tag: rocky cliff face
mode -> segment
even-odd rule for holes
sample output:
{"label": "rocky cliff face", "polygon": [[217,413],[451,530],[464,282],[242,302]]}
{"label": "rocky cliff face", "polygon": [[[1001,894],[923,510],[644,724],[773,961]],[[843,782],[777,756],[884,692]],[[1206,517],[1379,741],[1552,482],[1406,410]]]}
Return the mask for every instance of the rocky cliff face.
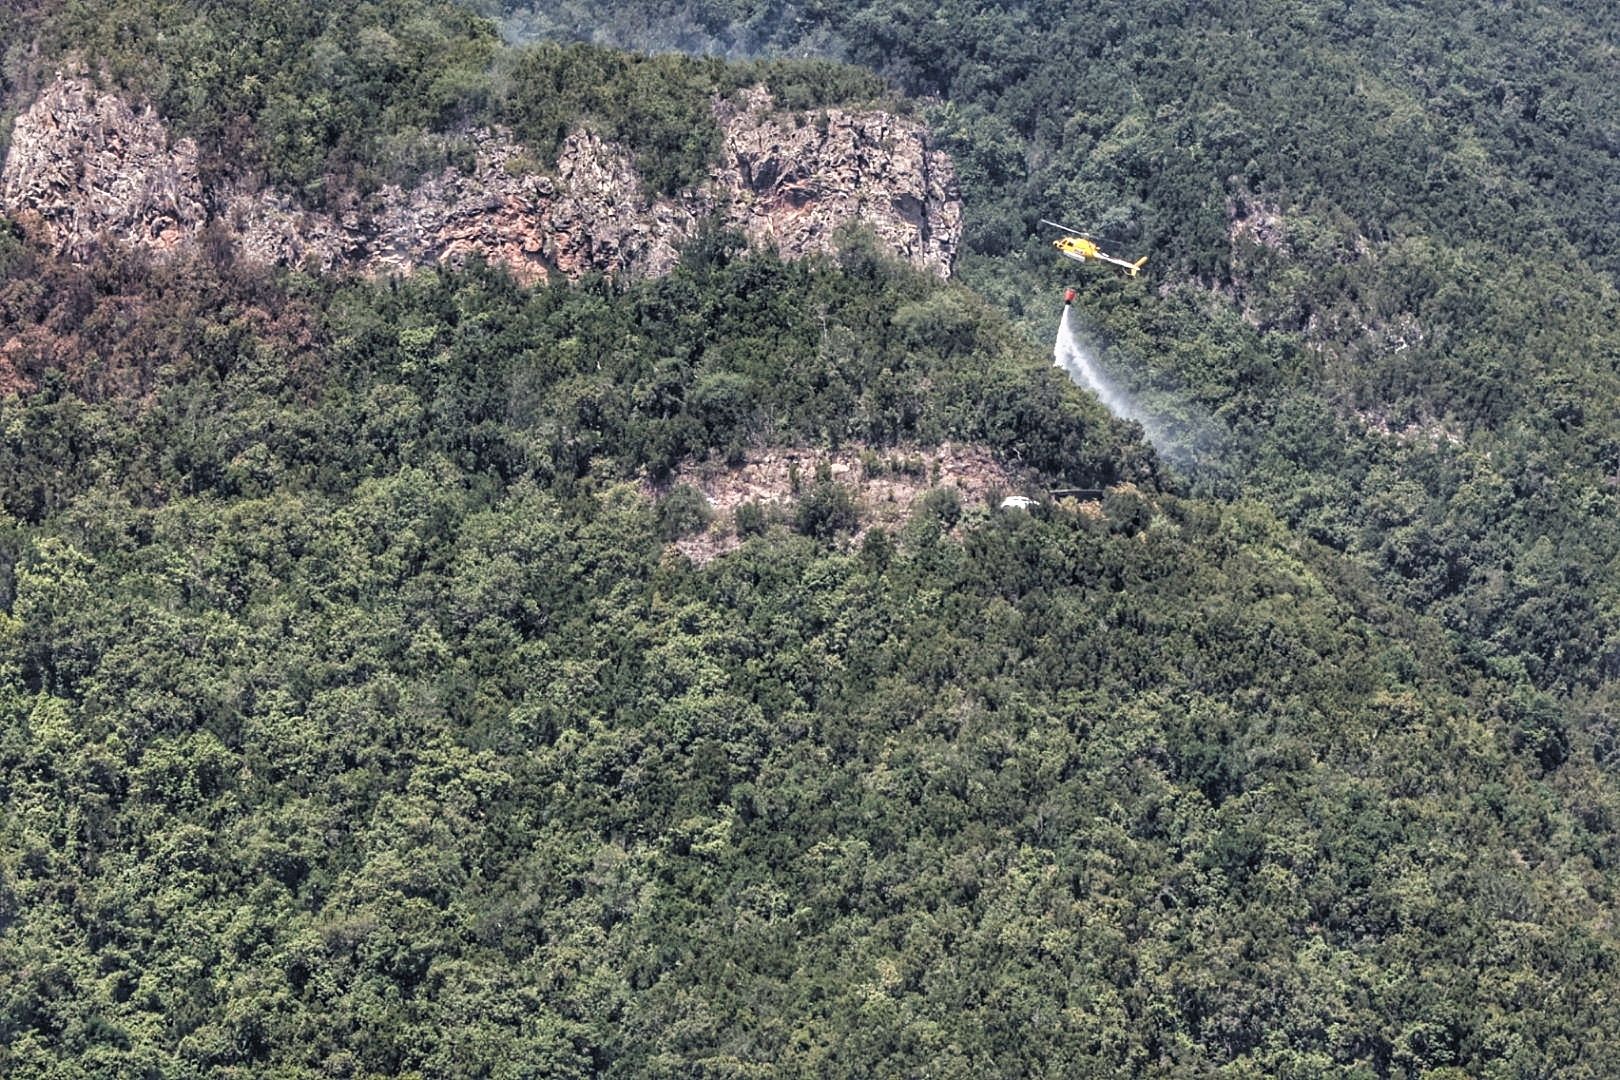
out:
{"label": "rocky cliff face", "polygon": [[115,95],[99,94],[83,80],[59,79],[15,125],[13,141],[0,177],[0,206],[39,239],[69,257],[85,257],[104,236],[160,253],[172,251],[194,241],[206,217],[202,188],[197,178],[197,149],[190,140],[171,141],[150,107],[137,110]]}
{"label": "rocky cliff face", "polygon": [[954,170],[948,156],[930,146],[924,127],[883,112],[830,110],[810,116],[773,117],[770,95],[760,87],[718,105],[724,140],[722,163],[711,185],[728,223],[739,227],[753,242],[774,244],[786,257],[833,250],[836,230],[849,223],[870,229],[885,245],[914,264],[948,277],[961,233],[961,205]]}
{"label": "rocky cliff face", "polygon": [[668,200],[644,198],[628,154],[581,128],[565,141],[554,175],[540,176],[513,171],[521,149],[497,131],[470,132],[475,164],[470,174],[449,167],[409,190],[387,185],[365,204],[334,217],[297,210],[286,196],[263,190],[236,193],[227,200],[225,219],[246,257],[262,263],[303,265],[312,262],[324,270],[354,268],[368,274],[403,274],[423,265],[458,264],[475,255],[508,267],[520,281],[532,283],[560,274],[572,280],[590,272],[655,276],[668,271],[677,259],[676,245],[696,227],[693,212]]}
{"label": "rocky cliff face", "polygon": [[918,124],[882,112],[829,110],[814,117],[777,117],[763,88],[715,103],[723,134],[723,157],[709,182],[674,199],[647,197],[626,151],[581,127],[566,140],[553,170],[540,176],[513,167],[522,151],[503,131],[467,132],[475,163],[470,172],[449,168],[409,189],[390,186],[337,215],[299,210],[284,193],[258,188],[207,189],[199,176],[197,147],[188,139],[173,139],[150,108],[131,104],[78,78],[58,78],[17,121],[0,179],[0,210],[21,224],[34,240],[70,258],[84,259],[108,244],[146,250],[160,256],[188,249],[211,221],[222,223],[246,259],[385,275],[477,256],[506,265],[524,282],[594,273],[652,277],[673,267],[678,246],[711,214],[789,257],[833,250],[837,233],[848,225],[864,226],[897,254],[944,277],[950,273],[961,228],[961,209],[952,166]]}

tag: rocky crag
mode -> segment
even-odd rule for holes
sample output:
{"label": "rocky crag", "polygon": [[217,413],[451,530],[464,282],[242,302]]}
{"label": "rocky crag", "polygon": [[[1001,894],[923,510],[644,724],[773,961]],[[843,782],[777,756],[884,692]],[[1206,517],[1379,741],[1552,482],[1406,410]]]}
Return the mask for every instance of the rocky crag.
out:
{"label": "rocky crag", "polygon": [[201,177],[195,143],[172,135],[151,108],[99,90],[84,78],[58,77],[17,120],[0,179],[0,209],[37,242],[68,258],[85,260],[109,245],[140,249],[162,257],[192,248],[211,224],[222,224],[245,258],[257,262],[386,275],[481,255],[527,283],[599,272],[614,276],[657,276],[673,267],[679,245],[712,215],[788,258],[834,250],[839,232],[852,224],[866,228],[900,257],[944,277],[950,274],[961,230],[961,208],[953,167],[920,124],[882,112],[829,109],[813,117],[777,115],[768,92],[759,87],[714,103],[723,138],[721,158],[707,182],[674,198],[648,197],[626,150],[581,127],[567,137],[553,168],[540,175],[516,166],[524,150],[503,130],[479,129],[463,134],[473,150],[471,171],[448,168],[408,189],[390,185],[332,215],[299,209],[285,193],[241,184],[209,188]]}

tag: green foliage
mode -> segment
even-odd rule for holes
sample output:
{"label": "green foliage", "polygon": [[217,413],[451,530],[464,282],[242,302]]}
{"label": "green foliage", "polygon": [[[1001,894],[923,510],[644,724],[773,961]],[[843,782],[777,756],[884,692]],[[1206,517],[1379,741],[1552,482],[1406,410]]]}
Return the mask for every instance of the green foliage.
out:
{"label": "green foliage", "polygon": [[[749,257],[714,231],[663,281],[523,290],[483,268],[382,284],[285,278],[204,261],[67,268],[0,238],[0,1070],[9,1075],[957,1075],[1608,1076],[1618,1072],[1620,737],[1615,700],[1614,295],[1573,253],[1608,264],[1602,10],[1281,6],[1170,12],[1140,3],[1066,12],[852,3],[793,8],[619,4],[600,25],[733,49],[841,46],[908,87],[932,92],[972,197],[965,274],[989,299],[903,271],[855,244],[837,265]],[[543,146],[582,119],[632,144],[651,183],[680,187],[714,148],[706,96],[762,69],[545,45],[498,59],[488,27],[443,4],[257,5],[64,0],[36,24],[152,96],[215,156],[240,158],[319,199],[328,172],[369,183],[430,161],[433,130],[503,116]],[[849,543],[859,506],[829,474],[796,478],[795,531],[771,528],[759,503],[736,511],[742,549],[698,568],[666,548],[702,516],[691,487],[649,501],[642,484],[755,445],[933,445],[974,440],[1057,487],[1108,488],[1101,503],[982,515],[937,490],[906,525]],[[1111,364],[1192,443],[1187,489],[1249,499],[1178,499],[1139,434],[1057,376],[998,308],[1045,323],[1050,272],[1029,220],[1054,204],[1127,238],[1173,275],[1164,291],[1093,279],[1081,296]],[[847,68],[774,68],[784,99],[814,103],[874,87]],[[1550,83],[1518,53],[1477,46],[1517,34],[1600,62]],[[1278,206],[1290,249],[1233,239],[1226,201]],[[1502,235],[1550,256],[1502,270]],[[545,17],[596,19],[587,3]]]}
{"label": "green foliage", "polygon": [[764,531],[767,521],[765,509],[758,501],[754,500],[738,505],[734,512],[734,524],[737,533],[742,536],[758,535]]}
{"label": "green foliage", "polygon": [[[1156,417],[1161,446],[1200,493],[1259,496],[1307,534],[1369,565],[1388,594],[1442,619],[1488,661],[1523,665],[1545,689],[1589,686],[1613,673],[1620,653],[1620,563],[1608,482],[1620,465],[1619,410],[1589,404],[1620,401],[1614,154],[1613,10],[1598,4],[1489,10],[1447,0],[1417,5],[1274,2],[1173,12],[1125,1],[1046,11],[952,1],[924,12],[886,0],[839,0],[800,10],[750,2],[693,7],[656,1],[543,9],[515,0],[504,5],[511,33],[748,55],[838,55],[930,100],[926,117],[956,162],[967,204],[960,278],[1018,318],[1036,340],[1050,340],[1056,268],[1039,217],[1075,221],[1148,263],[1158,289],[1085,275],[1078,305],[1108,369]],[[1552,598],[1503,587],[1542,535],[1559,547],[1581,581],[1547,582]],[[912,307],[899,319],[914,343],[948,345],[951,311]],[[1382,504],[1392,477],[1405,488],[1398,520]]]}
{"label": "green foliage", "polygon": [[794,522],[797,530],[807,536],[828,540],[838,535],[852,530],[857,525],[857,515],[854,497],[848,488],[828,480],[819,480],[801,493],[795,507]]}
{"label": "green foliage", "polygon": [[[1170,1045],[1189,1069],[1378,1074],[1446,1066],[1488,1072],[1506,1051],[1563,1067],[1612,1061],[1614,939],[1598,916],[1613,900],[1620,798],[1573,731],[1561,761],[1545,754],[1548,700],[1467,677],[1438,634],[1372,597],[1342,565],[1259,509],[1116,491],[1103,510],[963,519],[961,541],[869,533],[856,555],[824,542],[776,530],[701,569],[664,556],[668,506],[645,499],[597,452],[583,476],[556,474],[542,455],[503,478],[534,424],[545,446],[565,414],[522,414],[450,431],[410,415],[480,416],[485,380],[567,365],[566,343],[595,319],[632,328],[662,287],[614,300],[559,287],[526,298],[498,281],[469,274],[336,290],[320,301],[331,358],[313,402],[289,410],[263,367],[165,386],[141,415],[105,408],[103,423],[157,425],[190,394],[207,395],[219,456],[296,418],[327,416],[324,439],[265,446],[284,460],[265,492],[239,492],[221,468],[194,494],[162,471],[163,496],[128,482],[163,463],[93,461],[91,480],[21,526],[14,599],[0,623],[0,775],[8,795],[0,879],[0,1018],[7,1072],[179,1072],[634,1075],[727,1066],[847,1075],[925,1070],[947,1060],[992,1076],[1147,1070]],[[601,447],[604,397],[574,390],[569,437]],[[847,490],[807,477],[802,504],[848,510]],[[10,416],[60,404],[44,394],[6,402]],[[939,492],[922,515],[932,522],[956,504]],[[1051,1022],[1007,1024],[1022,1009]]]}
{"label": "green foliage", "polygon": [[[1382,1074],[1513,1060],[1608,1066],[1617,944],[1599,914],[1614,903],[1620,811],[1602,705],[1580,723],[1521,677],[1480,677],[1431,626],[1378,599],[1355,571],[1255,506],[1186,501],[1162,493],[1151,455],[993,314],[952,287],[864,258],[849,266],[711,257],[621,292],[559,286],[525,292],[485,269],[376,284],[286,279],[200,265],[72,271],[30,254],[0,294],[26,392],[0,401],[0,786],[0,1037],[6,1072],[637,1075],[724,1066],[844,1076],[955,1067],[995,1076],[1145,1072],[1172,1047],[1189,1070]],[[699,569],[665,552],[702,497],[679,486],[660,503],[640,493],[649,466],[760,443],[908,445],[970,439],[1043,468],[1054,486],[1113,487],[1100,509],[977,515],[941,488],[896,536],[877,528],[848,551],[857,507],[829,474],[801,477],[795,530],[766,529],[762,508],[738,512],[742,549]],[[52,367],[46,342],[66,332],[104,363]],[[1558,579],[1549,559],[1522,567],[1525,591]],[[1411,495],[1396,484],[1379,512],[1403,516]],[[22,303],[37,283],[72,305]]]}
{"label": "green foliage", "polygon": [[714,99],[755,83],[763,83],[772,93],[779,109],[806,110],[873,101],[894,102],[883,81],[857,68],[814,60],[785,60],[736,65],[669,54],[637,55],[587,45],[540,43],[516,51],[502,61],[502,82],[507,88],[499,114],[542,159],[553,159],[564,138],[584,119],[633,152],[639,173],[650,190],[670,195],[705,181],[719,147],[720,131],[713,110]]}
{"label": "green foliage", "polygon": [[[228,4],[201,4],[188,0],[63,0],[43,27],[48,53],[80,56],[97,73],[152,100],[181,133],[197,137],[212,165],[234,171],[248,165],[313,201],[392,179],[407,179],[414,171],[435,163],[421,154],[420,134],[487,117],[490,99],[488,74],[498,44],[490,25],[449,0],[371,0],[356,4],[331,4],[310,0],[257,0]],[[337,191],[327,191],[329,177],[336,180]]]}
{"label": "green foliage", "polygon": [[719,130],[710,102],[727,75],[724,65],[692,61],[672,56],[641,57],[585,46],[540,45],[523,50],[510,60],[510,91],[502,116],[542,159],[553,159],[565,136],[587,116],[611,138],[632,148],[640,174],[650,190],[669,194],[702,181],[719,144]]}
{"label": "green foliage", "polygon": [[700,490],[688,484],[679,484],[660,499],[657,510],[660,532],[667,539],[676,539],[706,530],[714,515],[707,499]]}
{"label": "green foliage", "polygon": [[198,140],[209,173],[229,178],[248,170],[314,204],[334,203],[387,182],[407,183],[450,162],[458,146],[442,135],[497,121],[511,125],[539,163],[552,161],[566,134],[585,123],[631,149],[641,178],[653,192],[672,193],[702,181],[720,146],[712,99],[752,83],[765,82],[785,108],[806,109],[892,98],[882,80],[860,69],[816,60],[776,61],[733,66],[672,55],[636,56],[581,44],[500,50],[493,25],[452,0],[370,0],[355,4],[270,0],[223,4],[186,0],[64,0],[0,13],[0,103],[15,104],[15,91],[39,83],[64,56],[115,87],[149,98],[179,133]]}
{"label": "green foliage", "polygon": [[742,77],[755,78],[767,87],[779,108],[794,112],[807,112],[828,107],[872,104],[890,111],[903,112],[910,110],[908,102],[895,92],[888,81],[863,68],[819,58],[781,58],[741,65]]}
{"label": "green foliage", "polygon": [[961,520],[962,512],[960,497],[955,488],[945,487],[932,489],[921,500],[920,508],[922,512],[937,520],[944,529],[953,528]]}

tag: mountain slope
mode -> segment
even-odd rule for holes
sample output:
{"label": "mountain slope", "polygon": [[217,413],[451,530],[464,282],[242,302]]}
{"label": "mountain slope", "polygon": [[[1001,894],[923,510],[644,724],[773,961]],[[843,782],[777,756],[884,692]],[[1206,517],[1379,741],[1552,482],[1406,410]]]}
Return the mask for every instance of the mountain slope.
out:
{"label": "mountain slope", "polygon": [[[115,250],[76,266],[9,225],[0,231],[0,1063],[9,1075],[1030,1075],[1607,1076],[1616,1072],[1617,787],[1603,469],[1607,288],[1582,266],[1530,265],[1516,278],[1471,277],[1487,250],[1441,199],[1396,230],[1368,233],[1392,188],[1242,189],[1201,174],[1199,137],[1226,116],[1236,145],[1281,151],[1301,135],[1212,102],[1178,120],[1151,94],[1176,80],[1252,73],[1279,40],[1316,42],[1307,62],[1278,69],[1278,102],[1323,102],[1299,150],[1316,166],[1373,131],[1424,145],[1439,121],[1376,84],[1390,108],[1338,129],[1328,103],[1286,94],[1286,78],[1339,76],[1336,34],[1304,8],[1266,8],[1268,36],[1229,35],[1216,15],[1138,6],[1062,23],[1069,45],[1099,62],[1082,93],[1051,61],[1036,14],[978,8],[955,23],[901,5],[860,14],[891,74],[953,95],[933,111],[958,150],[976,247],[963,268],[969,285],[900,266],[870,239],[787,263],[724,229],[698,230],[667,277],[522,285],[479,263],[374,281],[252,265],[224,243],[178,251],[166,261]],[[870,77],[828,65],[728,66],[549,46],[509,53],[464,12],[410,0],[361,6],[72,2],[27,13],[41,52],[5,70],[18,94],[72,49],[106,57],[106,88],[146,96],[198,148],[201,173],[254,168],[308,212],[414,174],[462,124],[511,123],[537,154],[579,127],[631,133],[644,177],[708,162],[712,93],[775,72],[775,93],[813,111],[871,91]],[[1139,431],[1069,384],[1027,335],[1047,333],[1051,256],[1023,227],[1026,181],[1098,214],[1140,198],[1141,237],[1169,273],[1143,285],[1093,279],[1078,301],[1116,370],[1202,435],[1168,473]],[[792,469],[781,496],[716,513],[683,477],[742,467],[754,454],[850,454],[931,489],[903,510],[862,505],[863,489],[835,472]],[[993,460],[1038,506],[1004,511],[986,486],[974,500],[931,473],[946,441]],[[847,9],[795,9],[803,21],[750,21],[751,8],[702,16],[719,36],[745,32],[804,45]],[[1565,396],[1546,417],[1509,392],[1526,364]],[[723,532],[736,549],[701,566],[677,544]]]}
{"label": "mountain slope", "polygon": [[[1619,73],[1613,11],[1592,3],[1359,5],[1269,2],[1183,10],[1129,2],[1056,10],[1019,5],[851,3],[801,5],[779,19],[767,5],[571,4],[542,11],[509,4],[508,29],[655,47],[690,45],[771,54],[815,47],[884,73],[910,92],[940,96],[928,116],[957,161],[967,203],[962,277],[1020,318],[1037,340],[1050,340],[1058,282],[1079,279],[1083,309],[1107,367],[1173,429],[1196,433],[1166,451],[1185,467],[1198,490],[1261,496],[1288,521],[1370,567],[1391,595],[1442,618],[1487,661],[1545,688],[1587,688],[1611,676],[1620,650],[1612,477],[1620,476],[1613,195],[1620,115],[1608,87]],[[1089,227],[1133,254],[1150,254],[1154,288],[1132,291],[1060,268],[1035,222],[1055,215]],[[1538,544],[1560,551],[1560,567],[1532,574],[1559,595],[1550,614],[1515,580],[1541,559]]]}
{"label": "mountain slope", "polygon": [[[8,1071],[484,1075],[642,1075],[691,1070],[853,1074],[930,1068],[987,1073],[1231,1068],[1324,1073],[1607,1067],[1617,796],[1587,754],[1570,752],[1550,702],[1469,674],[1436,630],[1378,599],[1350,568],[1253,505],[1216,506],[1154,493],[1149,457],[987,310],[933,337],[901,313],[964,295],[873,261],[840,269],[721,258],[616,295],[558,285],[527,293],[490,274],[418,276],[401,285],[285,286],[192,266],[79,286],[141,316],[119,335],[169,343],[141,401],[81,399],[59,377],[5,405],[4,664],[5,912],[0,985]],[[939,497],[852,549],[801,511],[700,570],[667,551],[671,516],[622,480],[645,468],[747,439],[883,438],[912,414],[906,439],[977,438],[1072,485],[1112,487],[1103,502],[1005,514]],[[806,478],[803,506],[837,485]]]}

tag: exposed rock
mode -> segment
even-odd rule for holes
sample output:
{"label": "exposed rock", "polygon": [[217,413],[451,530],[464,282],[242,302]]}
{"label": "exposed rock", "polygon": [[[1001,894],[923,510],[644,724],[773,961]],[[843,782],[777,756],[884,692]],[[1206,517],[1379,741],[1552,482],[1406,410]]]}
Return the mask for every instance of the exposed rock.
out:
{"label": "exposed rock", "polygon": [[787,258],[834,251],[836,231],[852,223],[869,228],[886,246],[915,264],[946,277],[951,271],[961,233],[961,202],[953,165],[948,156],[931,146],[923,126],[885,112],[830,109],[810,116],[772,117],[769,92],[758,86],[716,106],[723,128],[723,163],[712,184],[727,221],[740,227],[751,241],[772,243]]}
{"label": "exposed rock", "polygon": [[543,251],[548,260],[570,279],[591,271],[659,276],[671,270],[677,260],[677,245],[691,235],[698,221],[697,212],[708,205],[702,197],[680,205],[668,199],[647,200],[627,152],[583,129],[566,140],[560,154],[556,178],[537,180],[547,227],[543,234]]}
{"label": "exposed rock", "polygon": [[1264,289],[1264,266],[1276,257],[1286,258],[1290,255],[1284,214],[1276,204],[1240,191],[1226,201],[1227,231],[1229,244],[1228,281],[1218,288],[1250,325],[1262,330],[1275,328],[1298,329],[1302,316],[1291,303],[1278,304]]}
{"label": "exposed rock", "polygon": [[1422,420],[1412,420],[1400,426],[1393,421],[1387,408],[1353,409],[1353,414],[1367,429],[1399,442],[1408,443],[1422,443],[1431,446],[1446,444],[1460,447],[1464,442],[1462,434],[1452,426],[1432,417]]}
{"label": "exposed rock", "polygon": [[0,203],[39,243],[76,258],[85,258],[105,242],[164,253],[195,241],[206,216],[194,142],[184,138],[170,143],[167,130],[149,106],[137,111],[116,95],[99,93],[82,79],[58,78],[17,122],[0,181]]}
{"label": "exposed rock", "polygon": [[1234,253],[1238,253],[1246,246],[1258,247],[1288,253],[1287,235],[1284,215],[1276,204],[1248,194],[1240,194],[1227,199],[1228,236]]}
{"label": "exposed rock", "polygon": [[238,191],[227,198],[223,215],[224,221],[246,258],[257,263],[301,266],[311,262],[323,272],[357,260],[364,255],[365,240],[358,216],[352,213],[336,218],[297,209],[286,195],[271,190]]}
{"label": "exposed rock", "polygon": [[964,510],[995,507],[1006,493],[1020,489],[1020,476],[1001,463],[986,445],[946,443],[936,447],[908,446],[874,449],[856,445],[837,450],[788,447],[748,452],[741,464],[727,465],[717,461],[684,463],[663,484],[644,483],[644,493],[657,498],[679,484],[690,484],[701,492],[716,516],[707,530],[674,542],[674,548],[700,565],[741,545],[735,522],[737,508],[751,502],[774,513],[788,514],[802,489],[810,487],[821,473],[850,490],[858,505],[858,523],[850,539],[857,544],[871,527],[898,528],[927,493],[938,488],[954,489]]}
{"label": "exposed rock", "polygon": [[172,142],[149,106],[138,109],[78,78],[60,78],[18,119],[0,183],[0,207],[55,252],[82,260],[107,241],[165,255],[197,241],[212,205],[248,260],[386,275],[477,256],[507,266],[524,282],[588,274],[657,276],[674,266],[679,245],[712,213],[788,257],[833,251],[839,230],[863,225],[895,253],[942,276],[949,275],[961,229],[961,212],[952,163],[930,145],[921,125],[882,112],[829,110],[814,117],[776,117],[763,87],[715,104],[723,132],[724,160],[710,181],[676,199],[647,197],[628,152],[582,127],[567,137],[551,175],[537,175],[518,166],[522,151],[505,132],[479,129],[465,134],[474,164],[470,172],[447,168],[407,190],[391,185],[335,215],[301,210],[282,192],[252,188],[207,192],[199,179],[196,146],[187,139]]}
{"label": "exposed rock", "polygon": [[555,176],[535,176],[514,168],[520,147],[497,131],[479,130],[467,134],[476,160],[471,174],[449,167],[407,191],[391,184],[378,191],[365,205],[335,217],[298,211],[284,194],[261,191],[238,194],[229,201],[229,219],[245,253],[257,262],[299,265],[311,261],[323,271],[348,266],[369,274],[404,274],[422,266],[443,263],[458,265],[474,255],[507,266],[521,282],[545,281],[554,271],[574,280],[591,271],[655,275],[667,272],[677,260],[676,243],[693,230],[692,214],[668,200],[646,200],[627,154],[582,128],[565,140]]}

